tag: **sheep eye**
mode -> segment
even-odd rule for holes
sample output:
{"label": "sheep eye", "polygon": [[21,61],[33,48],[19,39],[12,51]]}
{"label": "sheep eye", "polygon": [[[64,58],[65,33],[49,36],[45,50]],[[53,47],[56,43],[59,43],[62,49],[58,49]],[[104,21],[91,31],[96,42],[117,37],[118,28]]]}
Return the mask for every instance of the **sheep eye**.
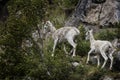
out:
{"label": "sheep eye", "polygon": [[47,28],[45,27],[44,27],[45,29]]}

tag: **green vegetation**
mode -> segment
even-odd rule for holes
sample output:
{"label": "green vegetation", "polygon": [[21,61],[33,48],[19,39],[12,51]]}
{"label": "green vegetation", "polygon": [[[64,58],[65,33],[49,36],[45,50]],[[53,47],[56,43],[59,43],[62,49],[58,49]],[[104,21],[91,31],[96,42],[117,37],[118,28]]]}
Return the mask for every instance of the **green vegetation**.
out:
{"label": "green vegetation", "polygon": [[[112,73],[106,69],[100,70],[102,69],[97,68],[96,65],[86,65],[85,63],[87,54],[89,50],[89,47],[90,43],[84,39],[85,37],[85,32],[84,28],[80,25],[79,29],[81,33],[77,38],[77,50],[76,52],[77,56],[72,58],[70,55],[66,56],[63,50],[63,43],[62,45],[58,45],[55,51],[55,57],[51,57],[53,43],[52,39],[51,39],[45,42],[47,43],[41,41],[40,39],[40,45],[45,44],[42,48],[37,45],[36,44],[32,39],[31,34],[36,28],[37,30],[37,24],[39,23],[41,24],[43,20],[50,20],[55,24],[56,28],[59,28],[63,26],[65,21],[67,17],[66,17],[64,9],[67,9],[74,8],[78,1],[79,0],[51,0],[52,1],[52,3],[49,2],[50,0],[14,0],[10,0],[7,5],[8,6],[9,16],[6,22],[0,22],[0,48],[1,46],[0,53],[0,79],[7,80],[58,80],[97,80],[106,74],[109,75],[113,75],[114,73],[114,76],[119,75],[117,72]],[[106,30],[99,34],[96,34],[96,38],[99,39],[104,39],[111,40],[115,37],[112,36],[118,36],[116,32],[106,31]],[[27,39],[30,39],[33,44],[33,46],[28,48],[22,48],[22,42]],[[75,68],[72,64],[72,62],[78,62],[81,64]],[[68,43],[65,43],[67,50],[70,51],[71,47]],[[45,55],[44,56],[43,58],[41,54]]]}
{"label": "green vegetation", "polygon": [[118,35],[117,30],[117,29],[114,30],[108,29],[104,30],[101,30],[99,33],[95,35],[97,39],[105,40],[109,40],[110,41],[116,38],[117,38]]}

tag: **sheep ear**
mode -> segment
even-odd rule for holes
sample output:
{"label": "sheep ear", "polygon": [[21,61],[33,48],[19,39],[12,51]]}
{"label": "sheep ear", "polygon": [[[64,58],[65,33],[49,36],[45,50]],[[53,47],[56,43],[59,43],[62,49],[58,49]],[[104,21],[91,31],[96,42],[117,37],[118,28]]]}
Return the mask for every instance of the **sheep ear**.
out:
{"label": "sheep ear", "polygon": [[89,31],[93,31],[93,29],[91,28],[89,28]]}
{"label": "sheep ear", "polygon": [[92,28],[88,28],[90,29],[88,30],[93,32],[93,29]]}
{"label": "sheep ear", "polygon": [[93,29],[90,30],[93,32]]}

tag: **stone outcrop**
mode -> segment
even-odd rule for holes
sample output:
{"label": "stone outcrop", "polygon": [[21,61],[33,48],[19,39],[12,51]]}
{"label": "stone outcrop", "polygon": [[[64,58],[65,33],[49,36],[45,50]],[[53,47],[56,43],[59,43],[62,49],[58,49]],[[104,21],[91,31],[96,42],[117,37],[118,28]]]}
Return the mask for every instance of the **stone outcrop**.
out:
{"label": "stone outcrop", "polygon": [[[74,12],[71,17],[70,16],[68,20],[66,20],[65,26],[73,26],[77,27],[81,24],[85,25],[86,28],[86,26],[91,27],[95,27],[106,26],[110,26],[112,24],[118,23],[120,20],[120,0],[79,0],[78,5],[76,7]],[[95,2],[96,1],[104,1],[100,3]]]}

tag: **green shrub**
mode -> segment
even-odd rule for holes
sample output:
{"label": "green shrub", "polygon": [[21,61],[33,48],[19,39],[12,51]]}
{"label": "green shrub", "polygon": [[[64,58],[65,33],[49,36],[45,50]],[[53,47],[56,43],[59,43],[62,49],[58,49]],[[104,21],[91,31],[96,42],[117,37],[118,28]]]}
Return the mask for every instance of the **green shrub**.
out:
{"label": "green shrub", "polygon": [[117,32],[114,30],[101,30],[103,31],[99,31],[101,32],[95,35],[96,40],[97,39],[106,40],[112,40],[117,37]]}
{"label": "green shrub", "polygon": [[[9,15],[8,19],[4,22],[5,23],[0,24],[0,38],[1,36],[0,43],[0,47],[3,46],[3,48],[2,48],[4,53],[0,54],[0,79],[5,79],[12,80],[16,79],[17,80],[18,78],[27,76],[30,70],[30,68],[34,70],[35,68],[39,68],[35,66],[33,65],[37,65],[41,64],[39,62],[41,61],[38,61],[35,63],[31,61],[27,61],[29,60],[29,56],[31,54],[27,53],[27,50],[23,50],[21,46],[22,45],[22,41],[27,38],[31,36],[32,35],[30,35],[33,29],[36,28],[37,23],[42,20],[45,17],[46,13],[45,15],[47,4],[47,0],[9,0],[8,4],[6,6],[8,7]],[[31,56],[34,56],[33,58],[35,58],[39,59],[40,58],[37,54],[38,57],[35,56],[36,54],[37,53],[33,50],[33,55]],[[30,53],[32,52],[32,49],[31,51]]]}
{"label": "green shrub", "polygon": [[88,76],[87,80],[98,80],[107,73],[106,70],[97,70],[97,71],[91,74],[89,75],[91,76]]}
{"label": "green shrub", "polygon": [[81,26],[77,28],[80,30],[80,34],[81,35],[77,36],[77,46],[76,53],[81,56],[83,56],[87,55],[88,52],[90,48],[90,44],[88,40],[87,42],[85,39],[85,30],[83,26]]}
{"label": "green shrub", "polygon": [[69,78],[71,78],[68,80],[85,80],[86,79],[86,75],[88,71],[86,67],[82,65],[78,66],[72,70],[75,72],[71,73],[71,74]]}
{"label": "green shrub", "polygon": [[27,60],[30,61],[30,63],[29,61],[28,63],[30,64],[31,63],[31,66],[30,67],[28,71],[28,76],[29,76],[35,79],[48,80],[61,80],[65,79],[63,80],[68,80],[68,78],[72,69],[72,67],[69,61],[69,58],[64,57],[66,56],[62,57],[59,56],[51,57],[51,55],[46,55],[50,53],[45,53],[43,62],[39,62],[38,57],[37,59],[33,58],[30,59],[32,59],[31,61],[30,60]]}
{"label": "green shrub", "polygon": [[90,49],[90,43],[84,40],[79,42],[78,43],[76,53],[81,56],[86,56],[87,54]]}

